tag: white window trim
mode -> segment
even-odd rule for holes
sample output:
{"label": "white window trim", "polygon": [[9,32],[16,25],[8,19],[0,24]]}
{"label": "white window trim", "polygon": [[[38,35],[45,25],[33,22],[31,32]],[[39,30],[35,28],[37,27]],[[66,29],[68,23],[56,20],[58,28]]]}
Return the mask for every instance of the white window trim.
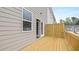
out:
{"label": "white window trim", "polygon": [[[33,30],[33,13],[32,12],[28,10],[23,7],[22,8],[22,32],[32,32]],[[32,20],[31,21],[25,20],[23,18],[23,9],[24,9],[31,13],[32,15]],[[31,22],[31,30],[27,31],[23,31],[23,21],[26,21]]]}

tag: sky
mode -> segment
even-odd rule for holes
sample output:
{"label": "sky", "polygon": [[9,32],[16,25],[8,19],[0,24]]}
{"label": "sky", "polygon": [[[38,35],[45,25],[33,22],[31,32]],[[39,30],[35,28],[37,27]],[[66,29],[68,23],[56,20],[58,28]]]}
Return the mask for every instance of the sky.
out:
{"label": "sky", "polygon": [[54,7],[52,8],[57,22],[59,22],[60,19],[64,19],[63,20],[68,17],[73,17],[71,16],[78,17],[79,19],[79,7]]}

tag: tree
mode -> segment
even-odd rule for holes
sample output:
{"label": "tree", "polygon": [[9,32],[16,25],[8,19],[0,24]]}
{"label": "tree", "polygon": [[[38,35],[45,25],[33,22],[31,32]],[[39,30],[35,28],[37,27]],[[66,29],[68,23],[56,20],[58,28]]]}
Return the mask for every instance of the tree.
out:
{"label": "tree", "polygon": [[63,19],[60,19],[60,23],[63,23],[64,22]]}
{"label": "tree", "polygon": [[64,24],[67,25],[71,25],[72,23],[71,19],[68,17],[64,20]]}
{"label": "tree", "polygon": [[75,17],[71,17],[73,25],[79,25],[79,18]]}
{"label": "tree", "polygon": [[75,17],[71,17],[72,21],[72,24],[75,25],[76,21],[77,18]]}
{"label": "tree", "polygon": [[79,25],[79,21],[77,22],[76,23],[75,25]]}

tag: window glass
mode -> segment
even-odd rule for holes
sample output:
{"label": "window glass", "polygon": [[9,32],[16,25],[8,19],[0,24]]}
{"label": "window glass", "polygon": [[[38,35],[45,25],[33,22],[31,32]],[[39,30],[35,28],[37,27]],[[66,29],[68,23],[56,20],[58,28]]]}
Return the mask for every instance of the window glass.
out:
{"label": "window glass", "polygon": [[23,30],[26,31],[30,31],[31,29],[31,22],[23,21]]}
{"label": "window glass", "polygon": [[24,9],[23,10],[23,19],[26,20],[32,21],[32,14],[28,11]]}
{"label": "window glass", "polygon": [[32,29],[32,16],[31,12],[27,11],[28,10],[23,9],[23,31],[31,31]]}

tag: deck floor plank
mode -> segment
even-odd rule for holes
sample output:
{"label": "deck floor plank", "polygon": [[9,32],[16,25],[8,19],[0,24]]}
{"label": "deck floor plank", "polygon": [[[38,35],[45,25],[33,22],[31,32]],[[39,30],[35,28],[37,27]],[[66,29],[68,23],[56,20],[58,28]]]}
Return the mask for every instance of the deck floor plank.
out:
{"label": "deck floor plank", "polygon": [[68,47],[65,42],[65,40],[61,38],[56,38],[50,37],[44,36],[46,37],[43,37],[38,40],[30,45],[23,48],[22,51],[69,51]]}

